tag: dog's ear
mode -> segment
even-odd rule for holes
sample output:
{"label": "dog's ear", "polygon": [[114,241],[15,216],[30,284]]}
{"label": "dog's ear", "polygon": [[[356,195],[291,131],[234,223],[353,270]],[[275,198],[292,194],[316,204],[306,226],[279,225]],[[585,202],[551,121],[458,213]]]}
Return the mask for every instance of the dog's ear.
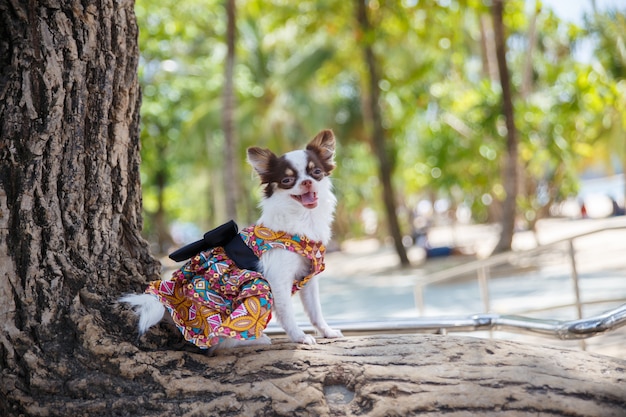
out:
{"label": "dog's ear", "polygon": [[269,173],[271,169],[272,161],[275,161],[277,157],[273,152],[268,149],[264,149],[257,147],[251,147],[247,149],[247,160],[250,165],[254,168],[261,178],[263,183],[264,179]]}
{"label": "dog's ear", "polygon": [[309,143],[306,147],[306,150],[315,152],[325,166],[327,172],[329,172],[335,168],[334,160],[335,150],[335,137],[332,130],[326,129],[318,133]]}

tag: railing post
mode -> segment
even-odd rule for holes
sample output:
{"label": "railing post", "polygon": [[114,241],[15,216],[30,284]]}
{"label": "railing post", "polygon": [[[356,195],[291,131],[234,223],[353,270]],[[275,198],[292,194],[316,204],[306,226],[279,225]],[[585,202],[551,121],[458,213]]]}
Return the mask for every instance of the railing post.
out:
{"label": "railing post", "polygon": [[483,265],[478,270],[478,281],[481,298],[483,302],[484,313],[489,313],[491,308],[490,307],[490,302],[489,291],[488,286],[489,272],[487,267]]}
{"label": "railing post", "polygon": [[423,317],[424,315],[424,309],[425,311],[423,296],[423,285],[418,283],[415,287],[414,291],[415,303],[418,310],[420,316]]}
{"label": "railing post", "polygon": [[[577,313],[577,317],[579,320],[583,318],[582,305],[579,284],[579,278],[576,265],[574,244],[573,243],[573,239],[568,239],[568,250],[570,259],[571,271],[571,275],[575,297],[575,302]],[[586,350],[586,345],[585,341],[581,338],[580,343],[582,351]]]}
{"label": "railing post", "polygon": [[[477,270],[478,276],[478,283],[482,301],[483,301],[483,305],[484,313],[489,313],[491,309],[490,306],[489,288],[488,287],[489,271],[488,266],[483,265]],[[493,339],[493,330],[491,327],[489,330],[489,337]]]}

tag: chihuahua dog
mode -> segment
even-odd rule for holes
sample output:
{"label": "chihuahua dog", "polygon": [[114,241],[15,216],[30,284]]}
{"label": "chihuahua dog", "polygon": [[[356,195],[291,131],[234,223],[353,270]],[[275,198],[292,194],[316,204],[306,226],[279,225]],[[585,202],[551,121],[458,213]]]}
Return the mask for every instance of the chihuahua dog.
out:
{"label": "chihuahua dog", "polygon": [[[316,343],[314,337],[305,333],[296,323],[291,298],[292,293],[299,292],[305,311],[313,325],[324,338],[343,337],[339,330],[331,329],[323,317],[319,297],[317,274],[324,269],[324,250],[331,237],[331,228],[336,202],[329,176],[334,167],[335,139],[332,130],[322,130],[306,145],[305,149],[292,151],[280,156],[267,149],[252,147],[247,150],[247,160],[257,173],[264,188],[260,205],[262,213],[256,224],[236,233],[228,240],[218,239],[221,246],[204,248],[173,275],[170,280],[153,281],[143,295],[127,295],[119,300],[133,305],[139,317],[139,330],[140,334],[159,322],[167,309],[178,328],[186,339],[201,348],[220,348],[254,344],[270,344],[270,339],[262,333],[273,313],[291,341],[310,345]],[[254,256],[252,266],[243,266],[236,255],[242,251]],[[239,250],[227,250],[235,245]]]}

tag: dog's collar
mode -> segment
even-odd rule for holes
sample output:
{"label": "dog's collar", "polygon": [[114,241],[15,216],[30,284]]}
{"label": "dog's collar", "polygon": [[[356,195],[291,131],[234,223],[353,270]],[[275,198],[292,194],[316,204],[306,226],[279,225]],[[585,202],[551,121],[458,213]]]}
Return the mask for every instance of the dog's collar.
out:
{"label": "dog's collar", "polygon": [[321,242],[312,240],[305,236],[301,235],[294,235],[281,231],[275,231],[262,225],[255,225],[243,229],[239,234],[246,245],[251,248],[255,255],[260,258],[267,251],[273,249],[284,249],[298,254],[306,258],[310,261],[310,269],[308,274],[301,279],[294,281],[292,288],[292,293],[299,290],[314,276],[322,272],[325,268],[324,259],[325,247]]}

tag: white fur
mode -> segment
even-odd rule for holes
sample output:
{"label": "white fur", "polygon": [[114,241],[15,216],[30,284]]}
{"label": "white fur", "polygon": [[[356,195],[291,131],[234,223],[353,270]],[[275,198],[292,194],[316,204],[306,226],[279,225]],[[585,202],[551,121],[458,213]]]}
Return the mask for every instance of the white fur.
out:
{"label": "white fur", "polygon": [[300,194],[302,181],[307,180],[312,180],[311,176],[306,175],[306,152],[298,150],[287,153],[286,157],[297,170],[299,174],[298,182],[291,190],[276,189],[270,198],[265,198],[259,203],[263,213],[257,223],[261,224],[274,230],[279,230],[296,235],[303,235],[315,241],[320,241],[325,245],[329,243],[332,233],[331,226],[336,203],[336,198],[332,192],[332,184],[330,178],[326,177],[318,182],[313,180],[313,190],[318,194],[318,207],[311,209],[305,208],[297,201],[292,198],[291,194]]}
{"label": "white fur", "polygon": [[[327,245],[331,237],[331,226],[336,202],[330,179],[326,176],[318,182],[306,174],[307,154],[302,150],[288,152],[285,156],[297,171],[298,180],[294,187],[287,190],[276,187],[269,198],[264,198],[260,204],[263,213],[256,224],[262,224],[270,229],[283,231],[293,235],[302,235]],[[310,262],[300,255],[283,249],[272,249],[261,256],[260,265],[264,276],[271,286],[274,302],[272,312],[292,341],[311,345],[316,343],[313,336],[305,334],[296,324],[291,297],[291,290],[294,280],[309,275]],[[341,331],[330,328],[323,317],[319,300],[318,277],[314,276],[300,292],[300,298],[312,325],[326,338],[342,337]],[[157,298],[148,294],[123,296],[120,301],[131,304],[139,316],[139,333],[142,334],[162,319],[165,309]],[[264,335],[261,339],[245,341],[227,340],[221,342],[218,348],[271,343],[269,338]],[[310,190],[317,194],[317,206],[313,208],[305,207],[290,195],[299,195]],[[303,181],[312,182],[310,186],[303,185]],[[276,186],[268,183],[268,187]]]}
{"label": "white fur", "polygon": [[[298,172],[298,181],[294,187],[288,190],[276,189],[270,198],[264,198],[261,203],[262,214],[257,223],[275,230],[280,230],[293,234],[303,235],[313,240],[320,241],[325,245],[329,243],[331,236],[331,227],[336,201],[330,180],[327,176],[320,181],[313,180],[313,190],[318,195],[318,206],[311,209],[303,207],[300,203],[292,198],[290,194],[300,194],[302,181],[313,179],[306,172],[306,153],[302,151],[292,151],[285,155]],[[310,264],[305,258],[298,254],[284,250],[274,249],[263,254],[261,258],[262,271],[271,288],[274,299],[273,312],[290,339],[295,342],[307,344],[315,344],[315,339],[302,331],[296,323],[291,298],[291,289],[295,277],[302,277],[308,274]],[[301,300],[311,323],[325,338],[342,337],[341,332],[330,328],[323,317],[319,300],[318,277],[314,276],[300,292]]]}
{"label": "white fur", "polygon": [[155,297],[149,294],[138,294],[140,295],[129,294],[119,299],[120,302],[124,302],[129,304],[133,307],[139,318],[138,326],[140,335],[144,334],[149,328],[160,322],[165,312],[165,308],[161,302]]}

